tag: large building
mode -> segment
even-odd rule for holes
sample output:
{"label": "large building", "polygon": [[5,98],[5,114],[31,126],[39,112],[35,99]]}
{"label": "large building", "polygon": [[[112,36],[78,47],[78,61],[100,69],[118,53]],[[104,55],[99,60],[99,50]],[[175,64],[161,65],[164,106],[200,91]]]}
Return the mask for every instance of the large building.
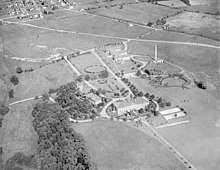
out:
{"label": "large building", "polygon": [[144,107],[147,106],[149,103],[149,101],[143,98],[135,98],[137,99],[126,100],[114,103],[115,106],[118,113],[118,115],[122,115],[126,113],[127,112],[133,111],[134,110],[138,110],[142,108],[146,108]]}
{"label": "large building", "polygon": [[90,93],[85,96],[90,100],[90,101],[93,105],[97,105],[102,103],[102,99],[98,96],[96,94]]}

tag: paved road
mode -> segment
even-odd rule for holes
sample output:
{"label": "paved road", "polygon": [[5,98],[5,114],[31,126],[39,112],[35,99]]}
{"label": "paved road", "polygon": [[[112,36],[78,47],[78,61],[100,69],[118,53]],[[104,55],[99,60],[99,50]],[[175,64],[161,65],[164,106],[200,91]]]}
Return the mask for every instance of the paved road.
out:
{"label": "paved road", "polygon": [[95,51],[94,49],[90,51],[93,52],[93,53],[103,66],[105,66],[108,71],[108,73],[109,71],[111,75],[112,74],[117,81],[122,84],[122,85],[125,89],[129,91],[128,97],[129,96],[131,96],[129,95],[133,93],[131,92],[130,88],[121,80],[122,79],[115,75],[115,74],[108,66]]}
{"label": "paved road", "polygon": [[16,24],[26,26],[37,28],[45,30],[54,31],[54,32],[63,33],[76,34],[90,36],[103,38],[114,39],[118,39],[128,41],[148,42],[157,43],[175,44],[182,45],[188,45],[195,46],[206,47],[211,48],[220,49],[220,46],[216,46],[207,44],[196,43],[184,42],[171,41],[157,40],[149,40],[143,39],[131,38],[121,37],[106,35],[101,35],[97,34],[87,33],[72,31],[68,31],[55,29],[43,27],[30,24],[26,23],[15,22],[9,21],[3,21],[3,23],[14,24]]}
{"label": "paved road", "polygon": [[[79,77],[81,74],[72,64],[67,58],[67,56],[64,56],[64,59],[72,69]],[[95,90],[99,90],[97,88],[88,82],[89,81],[84,80],[85,83],[91,88]]]}
{"label": "paved road", "polygon": [[[35,100],[36,97],[31,97],[33,98],[29,98],[17,101],[9,104],[9,106],[10,106],[21,103],[26,102],[31,100]],[[43,96],[38,96],[40,98]]]}
{"label": "paved road", "polygon": [[160,141],[174,156],[184,164],[187,168],[192,167],[189,169],[195,170],[197,169],[181,154],[174,146],[173,146],[162,136],[146,121],[143,118],[142,121],[145,125],[147,125],[150,130],[156,135],[158,141]]}

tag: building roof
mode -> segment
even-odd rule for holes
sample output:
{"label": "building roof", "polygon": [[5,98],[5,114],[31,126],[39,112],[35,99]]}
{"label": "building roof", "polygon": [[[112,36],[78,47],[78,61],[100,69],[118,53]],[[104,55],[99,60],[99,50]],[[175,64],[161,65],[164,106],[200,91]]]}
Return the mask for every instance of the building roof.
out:
{"label": "building roof", "polygon": [[160,111],[160,114],[163,115],[171,114],[176,112],[180,112],[181,111],[180,108],[176,108],[178,107],[166,110]]}
{"label": "building roof", "polygon": [[91,93],[90,93],[86,95],[88,98],[94,102],[97,102],[101,100],[101,98],[95,94]]}
{"label": "building roof", "polygon": [[144,104],[148,103],[148,100],[147,100],[143,98],[139,98],[141,97],[138,98],[129,100],[125,100],[120,102],[115,103],[115,106],[119,109],[120,108],[124,108],[130,106],[134,106],[138,104]]}

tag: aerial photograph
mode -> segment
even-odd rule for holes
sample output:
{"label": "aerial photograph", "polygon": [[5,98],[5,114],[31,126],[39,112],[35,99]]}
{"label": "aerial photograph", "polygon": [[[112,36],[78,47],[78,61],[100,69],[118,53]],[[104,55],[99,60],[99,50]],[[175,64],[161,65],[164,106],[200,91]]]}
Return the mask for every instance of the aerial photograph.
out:
{"label": "aerial photograph", "polygon": [[0,170],[220,170],[220,0],[0,0]]}

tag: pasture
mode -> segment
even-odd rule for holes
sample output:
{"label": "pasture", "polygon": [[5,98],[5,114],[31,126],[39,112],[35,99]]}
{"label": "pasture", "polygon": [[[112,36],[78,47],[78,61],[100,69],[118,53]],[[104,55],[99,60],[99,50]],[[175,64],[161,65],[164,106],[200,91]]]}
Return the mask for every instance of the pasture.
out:
{"label": "pasture", "polygon": [[171,31],[167,30],[168,31],[162,30],[158,31],[157,31],[151,34],[146,36],[142,36],[141,38],[143,39],[156,40],[173,41],[182,42],[187,42],[198,43],[214,45],[218,46],[219,45],[219,41],[214,40],[207,38],[195,35],[185,34],[187,33],[175,32]]}
{"label": "pasture", "polygon": [[63,53],[58,49],[62,49],[64,53],[66,52],[68,53],[72,51],[81,50],[87,50],[92,48],[110,43],[114,43],[122,41],[120,39],[108,38],[97,37],[84,35],[72,34],[65,33],[61,32],[50,31],[40,28],[34,28],[29,26],[19,25],[7,25],[3,27],[1,26],[4,40],[3,42],[4,48],[4,53],[10,57],[27,58],[34,58],[32,59],[41,58],[46,58],[51,57],[51,55]]}
{"label": "pasture", "polygon": [[155,22],[159,19],[163,18],[163,17],[175,14],[180,10],[176,9],[172,9],[162,6],[156,5],[149,3],[138,3],[136,4],[132,4],[124,5],[122,9],[119,9],[119,7],[115,7],[108,9],[101,9],[96,11],[96,14],[110,17],[129,21],[137,23],[146,24],[149,22]]}
{"label": "pasture", "polygon": [[92,159],[96,164],[99,170],[100,169],[110,170],[115,169],[177,169],[181,170],[185,168],[173,155],[158,142],[155,139],[131,126],[128,126],[119,122],[114,122],[107,120],[97,120],[90,123],[77,124],[73,124],[72,127],[77,131],[82,134],[85,138],[88,149]]}
{"label": "pasture", "polygon": [[[217,14],[220,12],[219,3],[219,1],[218,0],[216,1],[203,1],[205,2],[209,2],[206,4],[200,4],[184,7],[181,8],[188,11],[198,12],[201,13],[212,14],[216,15]],[[196,2],[195,0],[194,2]],[[212,3],[209,3],[210,2]]]}
{"label": "pasture", "polygon": [[171,30],[175,30],[181,32],[183,32],[200,36],[205,37],[219,41],[220,40],[219,33],[220,35],[219,26],[219,16],[203,14],[199,13],[189,12],[184,12],[180,14],[173,17],[171,17],[166,20],[168,25],[169,24],[170,24],[170,28]]}
{"label": "pasture", "polygon": [[175,7],[176,8],[183,7],[187,6],[185,3],[179,0],[161,0],[163,1],[158,1],[158,4],[164,5],[170,7]]}
{"label": "pasture", "polygon": [[15,93],[15,97],[10,101],[15,101],[24,99],[36,96],[41,95],[46,92],[47,92],[52,88],[57,88],[62,85],[72,81],[74,81],[74,77],[71,73],[71,71],[66,64],[66,63],[61,62],[57,62],[57,63],[50,64],[36,70],[32,72],[28,72],[20,75],[18,75],[19,80],[19,84],[18,85],[13,87]]}
{"label": "pasture", "polygon": [[199,169],[218,169],[219,165],[220,156],[220,149],[219,116],[219,103],[216,98],[212,96],[205,91],[197,88],[194,86],[190,87],[190,89],[184,89],[176,87],[160,88],[153,87],[149,85],[147,80],[136,78],[129,78],[129,81],[133,84],[139,89],[144,92],[148,92],[155,95],[171,101],[172,106],[178,106],[182,108],[188,113],[183,119],[179,118],[177,119],[182,120],[190,120],[190,122],[184,125],[180,125],[173,127],[169,127],[158,129],[159,132],[184,155]]}
{"label": "pasture", "polygon": [[18,152],[22,152],[27,155],[31,155],[32,154],[36,151],[37,147],[37,142],[38,138],[37,134],[34,129],[32,123],[32,117],[31,113],[33,108],[36,103],[36,101],[31,101],[15,105],[10,107],[10,112],[5,115],[2,123],[3,123],[1,128],[0,129],[0,145],[3,149],[3,160],[4,162]]}
{"label": "pasture", "polygon": [[47,16],[42,20],[30,21],[31,24],[43,27],[55,29],[59,30],[63,30],[73,32],[79,32],[92,34],[105,35],[122,37],[126,37],[133,38],[139,36],[140,34],[144,34],[149,32],[152,30],[138,26],[128,27],[128,24],[112,20],[97,16],[95,16],[88,14],[84,14],[77,12],[69,10],[64,10],[66,11],[58,11],[53,15]]}

